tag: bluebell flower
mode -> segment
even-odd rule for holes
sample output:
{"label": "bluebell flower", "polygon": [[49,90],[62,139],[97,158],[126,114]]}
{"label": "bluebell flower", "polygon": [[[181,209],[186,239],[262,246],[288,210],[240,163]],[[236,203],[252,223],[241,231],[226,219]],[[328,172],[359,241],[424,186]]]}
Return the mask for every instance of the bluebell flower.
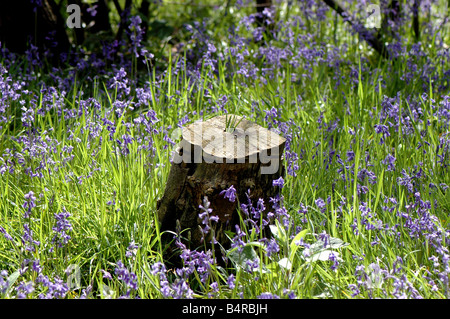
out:
{"label": "bluebell flower", "polygon": [[34,252],[35,251],[35,247],[33,246],[39,246],[40,244],[40,242],[36,240],[33,239],[33,233],[29,226],[27,223],[23,225],[24,231],[24,233],[21,239],[22,242],[25,246],[25,250]]}
{"label": "bluebell flower", "polygon": [[385,165],[387,165],[387,171],[394,171],[395,169],[395,164],[396,158],[390,154],[389,153],[383,161],[382,159],[382,163]]}
{"label": "bluebell flower", "polygon": [[267,292],[263,293],[258,296],[257,295],[257,299],[280,299],[280,297],[278,295],[270,293],[271,292]]}
{"label": "bluebell flower", "polygon": [[323,243],[323,247],[325,248],[329,245],[329,241],[331,236],[328,234],[327,234],[325,230],[323,231],[321,232],[323,233],[318,234],[318,240],[322,241]]}
{"label": "bluebell flower", "polygon": [[33,282],[26,282],[22,281],[15,289],[17,292],[17,298],[20,299],[26,299],[28,295],[29,295],[35,290]]}
{"label": "bluebell flower", "polygon": [[283,188],[284,184],[284,180],[283,177],[280,176],[278,179],[274,180],[273,181],[273,186],[277,186],[281,188]]}
{"label": "bluebell flower", "polygon": [[329,255],[328,260],[332,261],[333,263],[330,268],[333,271],[337,269],[339,265],[339,261],[337,255],[333,252],[332,251]]}
{"label": "bluebell flower", "polygon": [[105,279],[111,280],[113,279],[111,275],[108,271],[101,269],[101,271],[103,274],[102,278],[103,277]]}
{"label": "bluebell flower", "polygon": [[8,289],[10,285],[9,281],[8,280],[8,273],[6,270],[2,270],[0,273],[0,294],[5,294]]}
{"label": "bluebell flower", "polygon": [[32,264],[32,270],[38,274],[40,274],[42,272],[42,268],[40,264],[40,260],[36,259],[38,260],[34,260]]}
{"label": "bluebell flower", "polygon": [[207,294],[211,297],[215,297],[213,296],[216,295],[219,293],[219,287],[218,283],[214,281],[210,285],[211,290],[212,288],[212,293]]}
{"label": "bluebell flower", "polygon": [[[199,205],[200,210],[201,208],[201,213],[199,214],[199,218],[200,218],[203,225],[202,231],[203,235],[202,240],[204,239],[206,235],[210,232],[211,228],[211,226],[210,222],[213,221],[217,223],[219,221],[219,217],[217,216],[212,215],[212,211],[213,211],[210,207],[210,203],[206,195],[203,200],[203,205]],[[212,238],[213,242],[215,242],[214,233]]]}
{"label": "bluebell flower", "polygon": [[347,151],[346,155],[347,157],[346,162],[350,162],[354,160],[355,154],[352,150],[348,150],[350,151]]}
{"label": "bluebell flower", "polygon": [[24,215],[24,218],[29,218],[31,214],[32,209],[35,207],[36,207],[36,202],[35,204],[36,198],[33,191],[30,191],[30,192],[24,195],[24,197],[26,200],[24,204],[23,203],[23,207],[27,209]]}
{"label": "bluebell flower", "polygon": [[126,297],[129,297],[132,290],[136,291],[138,288],[137,276],[132,272],[128,270],[126,266],[123,264],[121,260],[120,259],[117,263],[117,267],[115,269],[115,274],[119,277],[117,278],[126,284],[127,290]]}
{"label": "bluebell flower", "polygon": [[381,134],[382,134],[382,137],[380,139],[380,144],[383,144],[385,138],[390,136],[389,127],[383,124],[377,124],[376,126],[375,124],[375,129],[376,133]]}
{"label": "bluebell flower", "polygon": [[280,250],[279,246],[274,238],[269,239],[266,244],[266,248],[267,256],[269,257],[273,254],[275,254],[279,252]]}
{"label": "bluebell flower", "polygon": [[407,190],[412,193],[413,192],[413,188],[412,177],[408,175],[404,168],[401,172],[401,173],[403,177],[398,177],[397,180],[398,184],[404,186],[406,186]]}
{"label": "bluebell flower", "polygon": [[72,226],[68,218],[71,216],[69,212],[66,211],[64,207],[63,208],[62,212],[58,213],[55,213],[54,216],[56,220],[56,225],[52,229],[55,233],[55,234],[52,240],[52,243],[56,243],[58,248],[60,248],[67,244],[71,238],[71,236],[67,233],[72,230]]}
{"label": "bluebell flower", "polygon": [[233,274],[229,275],[231,276],[228,276],[227,280],[227,284],[230,289],[234,289],[235,287],[235,278]]}
{"label": "bluebell flower", "polygon": [[129,258],[135,256],[136,256],[136,252],[139,246],[133,241],[131,241],[128,247],[125,255]]}
{"label": "bluebell flower", "polygon": [[13,241],[13,239],[11,235],[9,235],[9,234],[1,225],[0,227],[0,233],[2,233],[7,240]]}
{"label": "bluebell flower", "polygon": [[65,297],[69,291],[69,288],[67,284],[62,280],[58,277],[55,277],[54,282],[51,281],[47,276],[40,274],[35,281],[36,283],[48,288],[45,294],[43,293],[39,294],[38,297],[40,299],[55,299],[53,298],[61,299]]}
{"label": "bluebell flower", "polygon": [[232,184],[228,189],[221,191],[220,194],[221,195],[225,194],[224,197],[225,198],[229,199],[230,202],[235,202],[236,198],[236,190]]}
{"label": "bluebell flower", "polygon": [[232,239],[231,244],[231,248],[237,248],[238,252],[241,254],[245,246],[245,242],[241,239],[244,238],[246,236],[245,232],[242,231],[238,225],[235,225],[236,233],[235,237]]}
{"label": "bluebell flower", "polygon": [[322,213],[325,213],[326,209],[326,205],[325,201],[321,198],[317,198],[319,199],[315,200],[315,203],[319,209],[320,209]]}
{"label": "bluebell flower", "polygon": [[97,13],[97,9],[98,5],[94,5],[89,7],[85,10],[93,17],[95,17]]}

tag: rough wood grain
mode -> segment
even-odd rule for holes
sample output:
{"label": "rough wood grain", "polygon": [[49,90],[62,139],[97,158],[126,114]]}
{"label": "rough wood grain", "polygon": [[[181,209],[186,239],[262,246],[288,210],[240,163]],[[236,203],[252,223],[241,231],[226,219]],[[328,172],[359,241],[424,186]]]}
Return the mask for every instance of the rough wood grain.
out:
{"label": "rough wood grain", "polygon": [[[229,244],[225,231],[235,231],[235,225],[239,223],[238,202],[248,204],[247,193],[249,189],[251,198],[255,205],[258,198],[263,198],[266,205],[266,212],[269,207],[269,199],[274,196],[278,190],[272,184],[273,180],[279,178],[284,172],[281,155],[284,149],[285,139],[277,134],[238,116],[235,120],[240,121],[235,130],[231,131],[225,129],[226,116],[218,116],[203,122],[197,122],[183,128],[183,138],[177,153],[174,158],[163,196],[158,202],[158,213],[162,231],[177,231],[177,223],[182,230],[189,229],[189,235],[183,233],[184,237],[188,237],[191,250],[203,245],[202,233],[199,226],[201,222],[198,216],[200,212],[199,205],[203,204],[203,199],[206,195],[211,204],[212,214],[219,217],[219,222],[213,224],[216,240],[225,247]],[[231,186],[235,187],[238,200],[231,202],[220,193]]]}

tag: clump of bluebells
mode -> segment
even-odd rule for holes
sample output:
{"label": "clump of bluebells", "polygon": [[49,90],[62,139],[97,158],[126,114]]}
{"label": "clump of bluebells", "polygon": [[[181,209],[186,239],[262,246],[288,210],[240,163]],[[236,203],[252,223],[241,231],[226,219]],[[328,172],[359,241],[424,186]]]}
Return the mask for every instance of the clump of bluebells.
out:
{"label": "clump of bluebells", "polygon": [[115,268],[114,272],[118,279],[123,282],[126,288],[126,294],[121,297],[128,298],[129,298],[132,291],[136,291],[138,288],[137,276],[126,267],[120,259],[117,263],[117,267]]}
{"label": "clump of bluebells", "polygon": [[71,215],[64,207],[60,213],[55,213],[54,216],[56,220],[56,225],[51,229],[56,233],[52,239],[52,243],[56,244],[56,247],[60,248],[64,246],[68,243],[71,238],[68,232],[72,231],[72,226],[69,220],[69,218]]}

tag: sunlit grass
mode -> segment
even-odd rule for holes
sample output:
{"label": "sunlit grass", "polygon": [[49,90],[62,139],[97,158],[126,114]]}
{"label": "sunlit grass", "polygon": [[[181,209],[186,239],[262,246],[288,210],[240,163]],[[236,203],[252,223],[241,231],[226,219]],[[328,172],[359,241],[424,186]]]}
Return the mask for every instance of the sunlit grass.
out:
{"label": "sunlit grass", "polygon": [[[212,68],[204,62],[192,67],[185,53],[168,56],[165,73],[149,68],[136,86],[129,82],[123,85],[131,91],[110,84],[108,76],[91,81],[86,78],[73,83],[67,93],[56,89],[52,101],[39,83],[31,81],[25,85],[32,94],[22,94],[18,100],[10,99],[0,130],[0,227],[13,238],[0,238],[0,270],[6,270],[5,280],[10,279],[10,286],[0,281],[0,293],[3,298],[15,298],[19,282],[33,282],[35,289],[27,297],[34,298],[51,290],[35,281],[42,275],[68,283],[67,298],[77,298],[86,293],[90,298],[126,297],[165,298],[163,273],[173,293],[177,284],[184,280],[196,298],[256,298],[268,293],[284,298],[340,298],[399,297],[448,298],[448,243],[450,200],[444,185],[450,185],[448,133],[448,118],[439,117],[437,111],[445,97],[425,79],[416,77],[408,83],[401,78],[408,71],[407,58],[394,62],[375,62],[366,45],[352,45],[358,40],[344,32],[342,21],[336,25],[338,33],[321,21],[316,43],[325,42],[337,35],[337,41],[349,45],[349,50],[341,53],[339,66],[333,67],[324,60],[300,61],[295,66],[291,57],[272,64],[256,54],[260,48],[258,43],[250,42],[246,48],[251,53],[242,61],[228,51],[233,45],[225,41],[225,28],[208,35],[223,55]],[[198,267],[187,277],[180,276],[173,267],[165,273],[154,271],[154,265],[162,261],[166,247],[162,241],[156,214],[157,200],[162,196],[170,169],[170,157],[180,139],[176,134],[177,126],[227,112],[242,115],[287,137],[290,145],[284,158],[286,170],[282,204],[290,218],[281,217],[270,226],[278,250],[273,252],[260,235],[242,223],[244,247],[241,255],[236,248],[226,251],[227,266],[211,263],[206,277]],[[70,240],[60,248],[54,240],[57,215],[64,209],[70,213]],[[130,290],[126,281],[116,273],[120,260],[137,278],[138,288]],[[397,121],[385,114],[386,98],[395,98],[399,91]],[[438,47],[424,48],[429,59],[416,58],[419,70],[431,60],[438,60]],[[28,250],[23,228],[27,223],[39,244]],[[36,199],[29,218],[24,219],[26,196],[32,190]],[[21,61],[17,60],[2,77],[20,78]],[[136,108],[126,102],[138,103],[138,87],[152,96]],[[272,39],[268,47],[282,49],[289,46],[286,38]],[[403,169],[412,178],[413,192],[401,183]],[[389,136],[377,133],[374,126],[383,124],[389,127]],[[69,286],[74,279],[71,264],[80,276],[79,286]],[[385,161],[390,153],[395,159],[395,169],[389,169]],[[238,71],[247,68],[259,68],[254,77]],[[436,75],[447,71],[445,65],[437,63]],[[293,27],[294,36],[300,36],[306,30]],[[31,265],[38,260],[42,271],[36,271]],[[27,110],[33,110],[27,123],[23,117]],[[295,52],[301,49],[297,43],[289,49]],[[328,56],[328,47],[316,45]],[[224,21],[213,20],[212,24],[227,25]],[[250,269],[247,262],[260,261]],[[50,78],[47,86],[57,86]],[[314,31],[309,22],[304,28]],[[233,275],[233,286],[227,281]],[[276,115],[267,114],[274,108]],[[433,258],[440,259],[437,267]],[[234,47],[239,52],[245,48]]]}

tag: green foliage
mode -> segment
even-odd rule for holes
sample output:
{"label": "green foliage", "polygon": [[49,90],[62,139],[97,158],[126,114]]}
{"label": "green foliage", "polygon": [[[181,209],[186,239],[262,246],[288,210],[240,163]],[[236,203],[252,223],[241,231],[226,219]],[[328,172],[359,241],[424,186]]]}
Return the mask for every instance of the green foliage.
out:
{"label": "green foliage", "polygon": [[[448,298],[448,253],[435,247],[448,247],[450,199],[446,185],[450,185],[448,133],[448,121],[436,111],[445,101],[446,67],[443,51],[433,43],[419,45],[422,55],[408,54],[396,61],[381,61],[358,36],[346,31],[344,22],[337,20],[333,28],[328,25],[334,14],[327,10],[327,20],[309,21],[299,8],[282,3],[278,10],[278,35],[271,38],[264,34],[262,42],[251,40],[254,28],[247,29],[240,25],[239,36],[248,39],[245,46],[229,42],[230,28],[251,12],[252,8],[185,6],[168,3],[155,8],[148,20],[149,32],[145,45],[156,57],[142,68],[128,64],[125,87],[131,89],[128,94],[113,80],[119,72],[118,68],[91,78],[90,70],[63,69],[59,76],[77,75],[67,91],[57,87],[60,81],[34,67],[31,72],[27,60],[0,61],[10,72],[0,75],[3,83],[26,80],[30,94],[24,93],[17,99],[7,96],[6,122],[0,124],[0,231],[0,270],[6,270],[7,275],[0,277],[0,293],[3,298],[16,298],[19,282],[35,282],[40,274],[66,282],[69,278],[66,271],[70,265],[78,265],[81,280],[80,287],[70,289],[64,297],[117,298],[121,296],[148,298],[173,297],[176,285],[186,283],[195,298],[255,298],[268,293],[284,298],[294,295],[298,298],[394,298],[403,297]],[[175,268],[157,272],[154,268],[168,249],[162,242],[156,210],[169,174],[171,153],[176,149],[176,127],[192,121],[229,112],[242,115],[266,127],[271,127],[289,139],[289,149],[284,158],[286,170],[280,203],[285,212],[265,203],[269,210],[279,213],[268,228],[272,235],[269,239],[241,220],[243,246],[223,250],[228,264],[210,263],[207,271],[195,264],[190,275],[178,275]],[[70,213],[70,240],[61,247],[54,241],[58,220],[54,217],[64,210]],[[415,73],[409,82],[403,78],[413,64],[425,72],[430,69],[441,76],[431,80]],[[304,52],[295,62],[294,57],[275,59],[283,49],[315,52],[315,59]],[[117,274],[125,268],[136,275],[137,289]],[[205,41],[216,46],[215,63],[207,64]],[[48,293],[50,288],[36,283],[28,299]],[[34,192],[36,205],[27,218],[26,194]],[[210,17],[190,33],[182,27],[206,16]],[[397,123],[383,112],[389,103],[396,106]],[[31,244],[24,238],[25,224],[29,226],[38,245]],[[404,40],[407,53],[417,43],[409,34]],[[85,49],[94,50],[96,37],[111,36],[99,34],[87,41]],[[395,157],[395,169],[389,169],[386,159],[389,154]],[[375,125],[388,126],[388,134],[376,133]],[[140,89],[152,96],[140,104]],[[32,262],[40,261],[41,272],[33,270]],[[53,95],[42,89],[52,86],[56,89]],[[405,173],[410,177],[413,191],[409,189]],[[443,31],[439,36],[445,42],[449,35]],[[28,127],[24,118],[32,108]],[[302,37],[314,39],[299,42],[292,40]],[[336,45],[319,45],[334,40]],[[274,56],[260,51],[274,50]],[[238,125],[231,119],[228,124],[232,127]],[[231,54],[230,48],[243,55]],[[189,259],[181,261],[188,268]],[[234,277],[233,286],[226,281]]]}

